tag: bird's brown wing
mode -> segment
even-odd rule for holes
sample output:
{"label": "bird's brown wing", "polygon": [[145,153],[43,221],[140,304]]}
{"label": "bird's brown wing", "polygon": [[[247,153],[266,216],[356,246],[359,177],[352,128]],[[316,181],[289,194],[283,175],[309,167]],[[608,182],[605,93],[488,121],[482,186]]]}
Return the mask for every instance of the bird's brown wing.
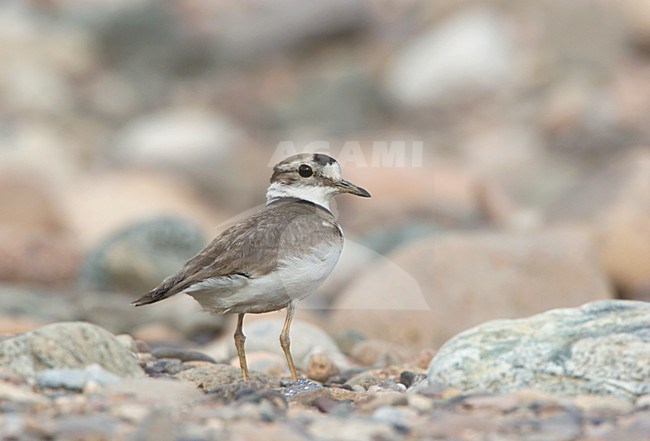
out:
{"label": "bird's brown wing", "polygon": [[308,202],[296,200],[290,200],[271,204],[261,211],[240,222],[233,225],[216,238],[206,247],[186,263],[180,271],[164,280],[159,286],[133,302],[135,306],[151,304],[185,291],[193,285],[215,277],[241,276],[255,278],[268,274],[276,268],[279,260],[289,257],[303,249],[310,249],[322,242],[323,238],[332,236],[332,228],[337,230],[333,240],[342,240],[335,220],[330,212]]}

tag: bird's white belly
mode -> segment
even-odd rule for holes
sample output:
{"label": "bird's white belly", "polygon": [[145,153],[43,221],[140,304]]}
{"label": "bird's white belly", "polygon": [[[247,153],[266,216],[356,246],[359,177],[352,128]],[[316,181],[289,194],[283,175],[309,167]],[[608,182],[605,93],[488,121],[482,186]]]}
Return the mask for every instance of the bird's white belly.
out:
{"label": "bird's white belly", "polygon": [[207,280],[192,286],[183,292],[194,297],[205,310],[215,313],[256,313],[267,312],[281,309],[287,306],[292,300],[301,300],[314,292],[325,280],[335,267],[341,252],[341,246],[328,244],[327,247],[315,248],[312,253],[298,257],[292,257],[279,262],[278,268],[269,274],[259,277],[248,278],[243,276],[220,277]]}

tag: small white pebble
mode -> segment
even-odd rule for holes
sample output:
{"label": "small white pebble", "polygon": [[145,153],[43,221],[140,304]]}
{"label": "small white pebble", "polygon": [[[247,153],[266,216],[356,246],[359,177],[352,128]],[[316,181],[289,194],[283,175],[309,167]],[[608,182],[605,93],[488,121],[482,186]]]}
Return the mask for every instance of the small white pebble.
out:
{"label": "small white pebble", "polygon": [[408,394],[407,397],[408,402],[408,406],[413,409],[420,412],[426,412],[430,411],[433,405],[432,400],[428,398],[421,395],[415,394]]}
{"label": "small white pebble", "polygon": [[102,391],[103,387],[103,386],[98,383],[98,382],[91,380],[85,384],[83,389],[83,393],[86,394],[98,393]]}
{"label": "small white pebble", "polygon": [[639,397],[636,401],[636,407],[639,409],[643,409],[650,408],[650,394],[646,394]]}

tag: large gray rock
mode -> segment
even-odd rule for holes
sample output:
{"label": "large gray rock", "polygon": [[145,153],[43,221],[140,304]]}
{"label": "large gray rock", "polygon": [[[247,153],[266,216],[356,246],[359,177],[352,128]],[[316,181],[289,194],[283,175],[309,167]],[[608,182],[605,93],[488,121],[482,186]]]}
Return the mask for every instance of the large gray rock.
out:
{"label": "large gray rock", "polygon": [[45,326],[34,331],[7,339],[0,342],[0,366],[5,366],[29,381],[33,381],[37,372],[45,369],[82,368],[94,364],[98,364],[106,370],[123,377],[138,377],[144,375],[133,353],[126,349],[114,336],[104,329],[92,324],[80,322],[64,322]]}
{"label": "large gray rock", "polygon": [[553,310],[524,319],[492,321],[463,332],[447,342],[432,360],[428,372],[430,382],[440,382],[467,392],[507,392],[523,389],[534,389],[565,395],[594,394],[602,395],[609,394],[631,398],[650,393],[650,304],[643,302],[607,300],[589,303],[579,308]]}

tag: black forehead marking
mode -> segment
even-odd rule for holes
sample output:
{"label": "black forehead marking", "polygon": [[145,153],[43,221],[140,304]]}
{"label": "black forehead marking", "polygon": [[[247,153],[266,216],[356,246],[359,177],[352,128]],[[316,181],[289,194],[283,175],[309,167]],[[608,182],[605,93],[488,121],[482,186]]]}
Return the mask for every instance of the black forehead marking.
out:
{"label": "black forehead marking", "polygon": [[314,154],[313,160],[321,166],[330,165],[336,162],[335,161],[332,157],[322,154]]}

